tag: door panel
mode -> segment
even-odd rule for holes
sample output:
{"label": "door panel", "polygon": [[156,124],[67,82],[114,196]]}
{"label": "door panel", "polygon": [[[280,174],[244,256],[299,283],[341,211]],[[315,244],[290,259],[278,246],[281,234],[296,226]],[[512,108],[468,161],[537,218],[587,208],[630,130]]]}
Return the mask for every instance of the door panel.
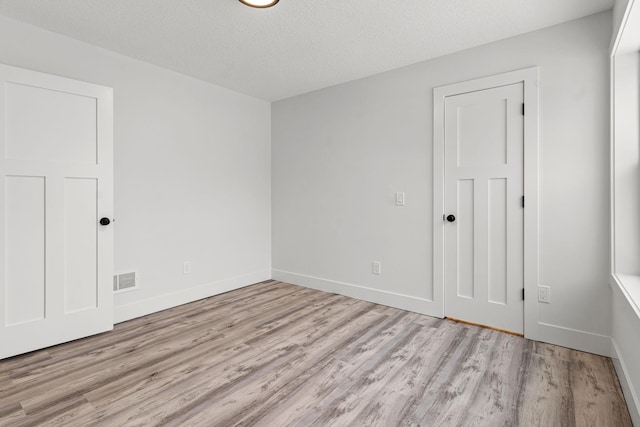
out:
{"label": "door panel", "polygon": [[521,111],[523,99],[523,84],[516,84],[446,97],[445,105],[445,212],[456,216],[455,222],[445,222],[444,278],[445,282],[445,315],[451,317],[519,333],[523,333],[524,317],[521,293],[523,286],[523,209],[520,202],[523,192],[523,117]]}
{"label": "door panel", "polygon": [[473,218],[474,204],[474,180],[463,179],[457,182],[458,188],[457,197],[460,210],[470,212],[470,215],[462,216],[458,216],[458,224],[457,245],[458,249],[457,256],[458,273],[457,278],[457,295],[461,297],[474,298],[474,230],[475,230]]}
{"label": "door panel", "polygon": [[507,304],[507,267],[506,263],[507,255],[507,213],[506,209],[507,193],[507,179],[503,178],[494,178],[489,180],[488,185],[489,208],[488,213],[488,234],[490,237],[488,243],[488,294],[489,302],[503,304]]}
{"label": "door panel", "polygon": [[[476,104],[461,105],[457,108],[458,136],[458,167],[464,167],[502,165],[507,163],[507,139],[504,131],[506,127],[506,112],[507,104],[504,98]],[[481,137],[483,144],[476,143]]]}
{"label": "door panel", "polygon": [[113,329],[113,298],[111,287],[113,256],[113,229],[99,225],[100,216],[112,216],[113,204],[113,160],[112,89],[8,66],[0,65],[0,219],[0,271],[6,271],[0,277],[0,359]]}
{"label": "door panel", "polygon": [[45,242],[45,181],[44,177],[8,176],[5,181],[6,243],[7,263],[5,279],[6,287],[6,324],[15,325],[42,320],[45,316],[45,254],[43,249]]}
{"label": "door panel", "polygon": [[66,178],[65,183],[65,225],[66,237],[65,276],[66,280],[65,293],[65,313],[70,313],[96,307],[98,298],[97,267],[97,233],[98,229],[97,196],[97,179],[90,179]]}
{"label": "door panel", "polygon": [[48,161],[66,161],[76,163],[96,163],[97,136],[96,132],[97,102],[95,98],[12,82],[5,82],[6,124],[6,151],[8,159],[40,159]]}

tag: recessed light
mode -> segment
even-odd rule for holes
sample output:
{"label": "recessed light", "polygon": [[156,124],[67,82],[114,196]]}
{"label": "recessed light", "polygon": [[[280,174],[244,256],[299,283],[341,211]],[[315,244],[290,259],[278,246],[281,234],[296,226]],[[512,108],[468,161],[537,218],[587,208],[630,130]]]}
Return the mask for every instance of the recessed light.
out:
{"label": "recessed light", "polygon": [[271,7],[278,3],[279,0],[238,0],[242,3],[248,6],[256,8],[266,8]]}

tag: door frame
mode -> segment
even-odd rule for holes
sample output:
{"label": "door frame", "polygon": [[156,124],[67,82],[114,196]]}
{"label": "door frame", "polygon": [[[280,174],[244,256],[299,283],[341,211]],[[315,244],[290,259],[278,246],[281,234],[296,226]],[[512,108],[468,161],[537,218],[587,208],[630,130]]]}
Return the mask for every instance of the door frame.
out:
{"label": "door frame", "polygon": [[539,67],[533,67],[434,88],[433,95],[433,258],[433,279],[434,301],[441,301],[441,317],[445,316],[444,248],[445,250],[444,232],[445,156],[445,101],[447,97],[513,84],[523,83],[525,108],[524,123],[524,193],[525,198],[524,217],[524,286],[526,297],[524,303],[524,336],[530,339],[538,339],[538,304],[536,299],[539,271],[538,197],[539,187],[538,179],[539,173],[539,110]]}

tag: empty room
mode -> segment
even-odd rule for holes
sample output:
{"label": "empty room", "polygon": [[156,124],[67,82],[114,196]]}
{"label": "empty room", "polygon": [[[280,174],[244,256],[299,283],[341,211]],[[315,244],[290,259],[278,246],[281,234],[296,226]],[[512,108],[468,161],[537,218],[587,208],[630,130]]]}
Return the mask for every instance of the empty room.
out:
{"label": "empty room", "polygon": [[0,426],[405,426],[640,427],[640,0],[346,0],[0,0]]}

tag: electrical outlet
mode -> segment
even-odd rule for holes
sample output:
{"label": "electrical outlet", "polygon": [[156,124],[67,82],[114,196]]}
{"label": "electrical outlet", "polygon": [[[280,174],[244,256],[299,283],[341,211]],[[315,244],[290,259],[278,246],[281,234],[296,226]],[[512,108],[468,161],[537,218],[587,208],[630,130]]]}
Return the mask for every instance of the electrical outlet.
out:
{"label": "electrical outlet", "polygon": [[183,264],[183,274],[186,275],[191,274],[191,262],[189,261],[185,261]]}
{"label": "electrical outlet", "polygon": [[396,195],[396,205],[399,206],[404,206],[405,204],[405,193],[403,192],[397,192]]}
{"label": "electrical outlet", "polygon": [[372,266],[372,273],[376,275],[381,275],[381,262],[377,261],[373,261]]}
{"label": "electrical outlet", "polygon": [[550,303],[550,287],[548,286],[538,286],[538,301],[544,303]]}

